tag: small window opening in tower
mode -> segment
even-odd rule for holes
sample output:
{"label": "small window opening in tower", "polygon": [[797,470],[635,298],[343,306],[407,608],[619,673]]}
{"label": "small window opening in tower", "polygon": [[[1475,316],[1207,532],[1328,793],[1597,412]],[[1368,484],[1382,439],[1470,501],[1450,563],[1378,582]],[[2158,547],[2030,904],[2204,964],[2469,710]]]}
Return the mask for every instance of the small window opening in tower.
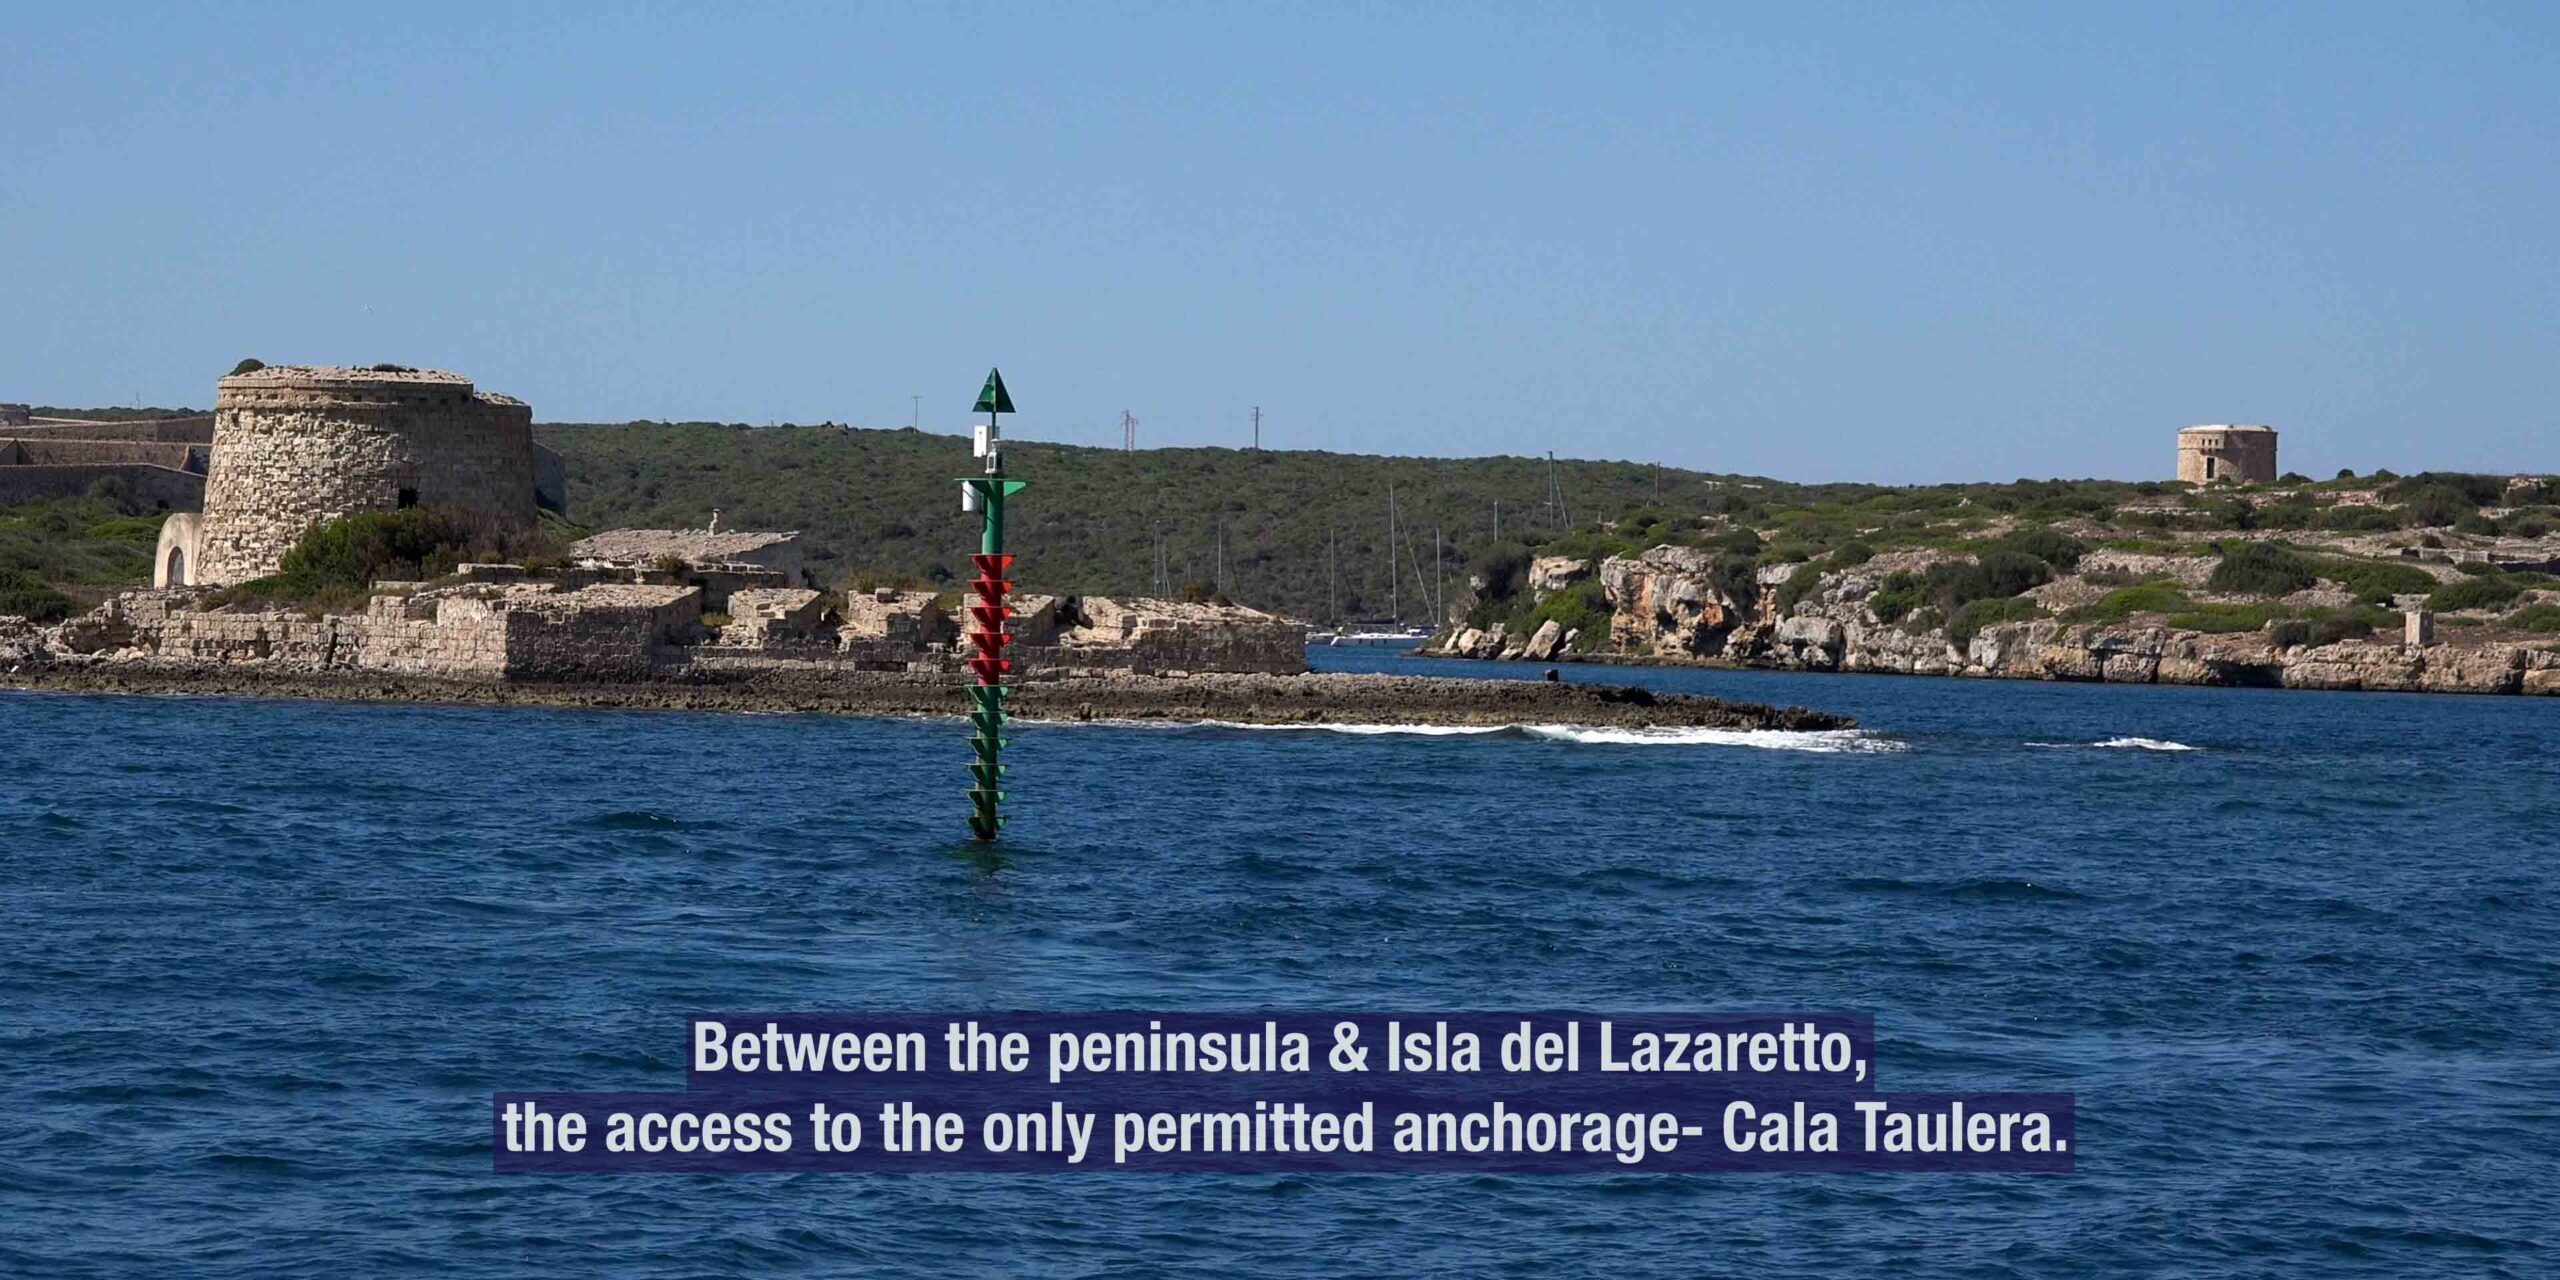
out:
{"label": "small window opening in tower", "polygon": [[402,509],[414,508],[418,503],[418,491],[413,488],[400,488],[397,493],[397,508]]}

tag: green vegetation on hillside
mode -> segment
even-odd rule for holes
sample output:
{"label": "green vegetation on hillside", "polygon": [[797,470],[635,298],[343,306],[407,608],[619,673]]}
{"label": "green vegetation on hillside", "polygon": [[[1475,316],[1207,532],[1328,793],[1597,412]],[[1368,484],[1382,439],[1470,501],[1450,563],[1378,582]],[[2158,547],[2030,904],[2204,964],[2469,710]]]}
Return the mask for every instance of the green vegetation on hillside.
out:
{"label": "green vegetation on hillside", "polygon": [[133,514],[121,501],[121,482],[102,482],[89,496],[38,501],[0,508],[0,616],[24,616],[40,622],[54,621],[82,609],[114,588],[150,585],[152,559],[164,513]]}
{"label": "green vegetation on hillside", "polygon": [[[1547,505],[1547,461],[1521,457],[1451,459],[1201,448],[1124,451],[1015,440],[1007,445],[1008,472],[1031,486],[1008,510],[1009,545],[1019,549],[1016,577],[1028,590],[1065,593],[1153,593],[1161,573],[1168,594],[1195,583],[1248,604],[1310,619],[1389,615],[1388,486],[1394,486],[1401,546],[1395,549],[1395,609],[1407,621],[1431,621],[1434,590],[1454,604],[1463,597],[1468,569],[1501,551],[1563,539],[1599,554],[1641,550],[1635,535],[1603,534],[1591,518],[1639,508],[1692,513],[1760,502],[1758,495],[1795,487],[1626,462],[1556,462],[1566,524]],[[571,511],[589,527],[702,527],[718,507],[723,528],[802,530],[813,578],[830,587],[857,570],[880,570],[947,584],[963,578],[976,524],[959,510],[956,479],[974,468],[965,439],[910,431],[637,423],[539,426],[536,436],[568,459]],[[1663,518],[1662,541],[1695,536],[1695,514]]]}

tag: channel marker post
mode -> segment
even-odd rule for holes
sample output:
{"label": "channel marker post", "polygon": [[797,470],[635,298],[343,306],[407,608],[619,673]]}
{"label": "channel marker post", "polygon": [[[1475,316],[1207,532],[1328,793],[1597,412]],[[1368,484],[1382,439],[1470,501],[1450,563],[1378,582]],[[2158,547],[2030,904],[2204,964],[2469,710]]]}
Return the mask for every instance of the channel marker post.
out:
{"label": "channel marker post", "polygon": [[1011,661],[1004,649],[1011,637],[1007,629],[1010,555],[1004,551],[1004,514],[1007,496],[1023,488],[1025,483],[1004,478],[997,414],[1015,411],[998,369],[991,369],[973,410],[987,413],[988,420],[974,429],[973,453],[984,461],[984,476],[961,478],[962,511],[982,514],[981,550],[971,558],[978,575],[968,584],[973,595],[967,607],[974,623],[966,638],[972,648],[967,662],[975,678],[970,690],[973,747],[970,829],[975,840],[994,841],[1001,827],[1003,723]]}

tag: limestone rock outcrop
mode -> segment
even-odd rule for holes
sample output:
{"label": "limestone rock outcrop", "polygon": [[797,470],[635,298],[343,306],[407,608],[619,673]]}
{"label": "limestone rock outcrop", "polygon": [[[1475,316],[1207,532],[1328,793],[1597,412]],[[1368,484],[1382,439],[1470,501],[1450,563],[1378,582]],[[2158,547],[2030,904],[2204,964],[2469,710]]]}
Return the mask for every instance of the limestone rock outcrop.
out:
{"label": "limestone rock outcrop", "polygon": [[1531,562],[1527,576],[1527,585],[1534,600],[1539,601],[1592,576],[1594,569],[1591,559],[1581,557],[1550,556],[1536,558]]}
{"label": "limestone rock outcrop", "polygon": [[1651,656],[1691,657],[1723,655],[1735,628],[1744,621],[1745,609],[1712,582],[1714,552],[1696,548],[1661,545],[1634,557],[1610,557],[1601,563],[1598,573],[1613,613],[1610,641],[1616,651]]}

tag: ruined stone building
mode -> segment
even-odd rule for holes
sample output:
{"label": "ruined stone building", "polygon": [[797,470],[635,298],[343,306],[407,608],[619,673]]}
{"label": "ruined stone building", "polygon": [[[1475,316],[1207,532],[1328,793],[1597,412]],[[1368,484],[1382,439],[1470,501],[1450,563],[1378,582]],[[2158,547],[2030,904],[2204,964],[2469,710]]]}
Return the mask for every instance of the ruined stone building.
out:
{"label": "ruined stone building", "polygon": [[773,570],[796,586],[804,560],[797,532],[686,530],[678,529],[616,529],[596,534],[572,544],[569,554],[576,561],[607,567],[648,569],[672,557],[694,567],[755,566]]}
{"label": "ruined stone building", "polygon": [[[227,584],[274,573],[286,551],[312,526],[343,515],[432,504],[480,513],[497,523],[529,527],[535,520],[540,480],[529,406],[510,397],[476,391],[470,379],[450,372],[386,367],[273,366],[220,378],[201,517],[173,516],[165,523],[155,565],[155,585]],[[558,506],[561,494],[541,494],[541,505]]]}
{"label": "ruined stone building", "polygon": [[2204,424],[2184,428],[2178,433],[2177,480],[2200,485],[2216,483],[2251,484],[2277,481],[2277,432],[2268,426],[2248,424]]}

